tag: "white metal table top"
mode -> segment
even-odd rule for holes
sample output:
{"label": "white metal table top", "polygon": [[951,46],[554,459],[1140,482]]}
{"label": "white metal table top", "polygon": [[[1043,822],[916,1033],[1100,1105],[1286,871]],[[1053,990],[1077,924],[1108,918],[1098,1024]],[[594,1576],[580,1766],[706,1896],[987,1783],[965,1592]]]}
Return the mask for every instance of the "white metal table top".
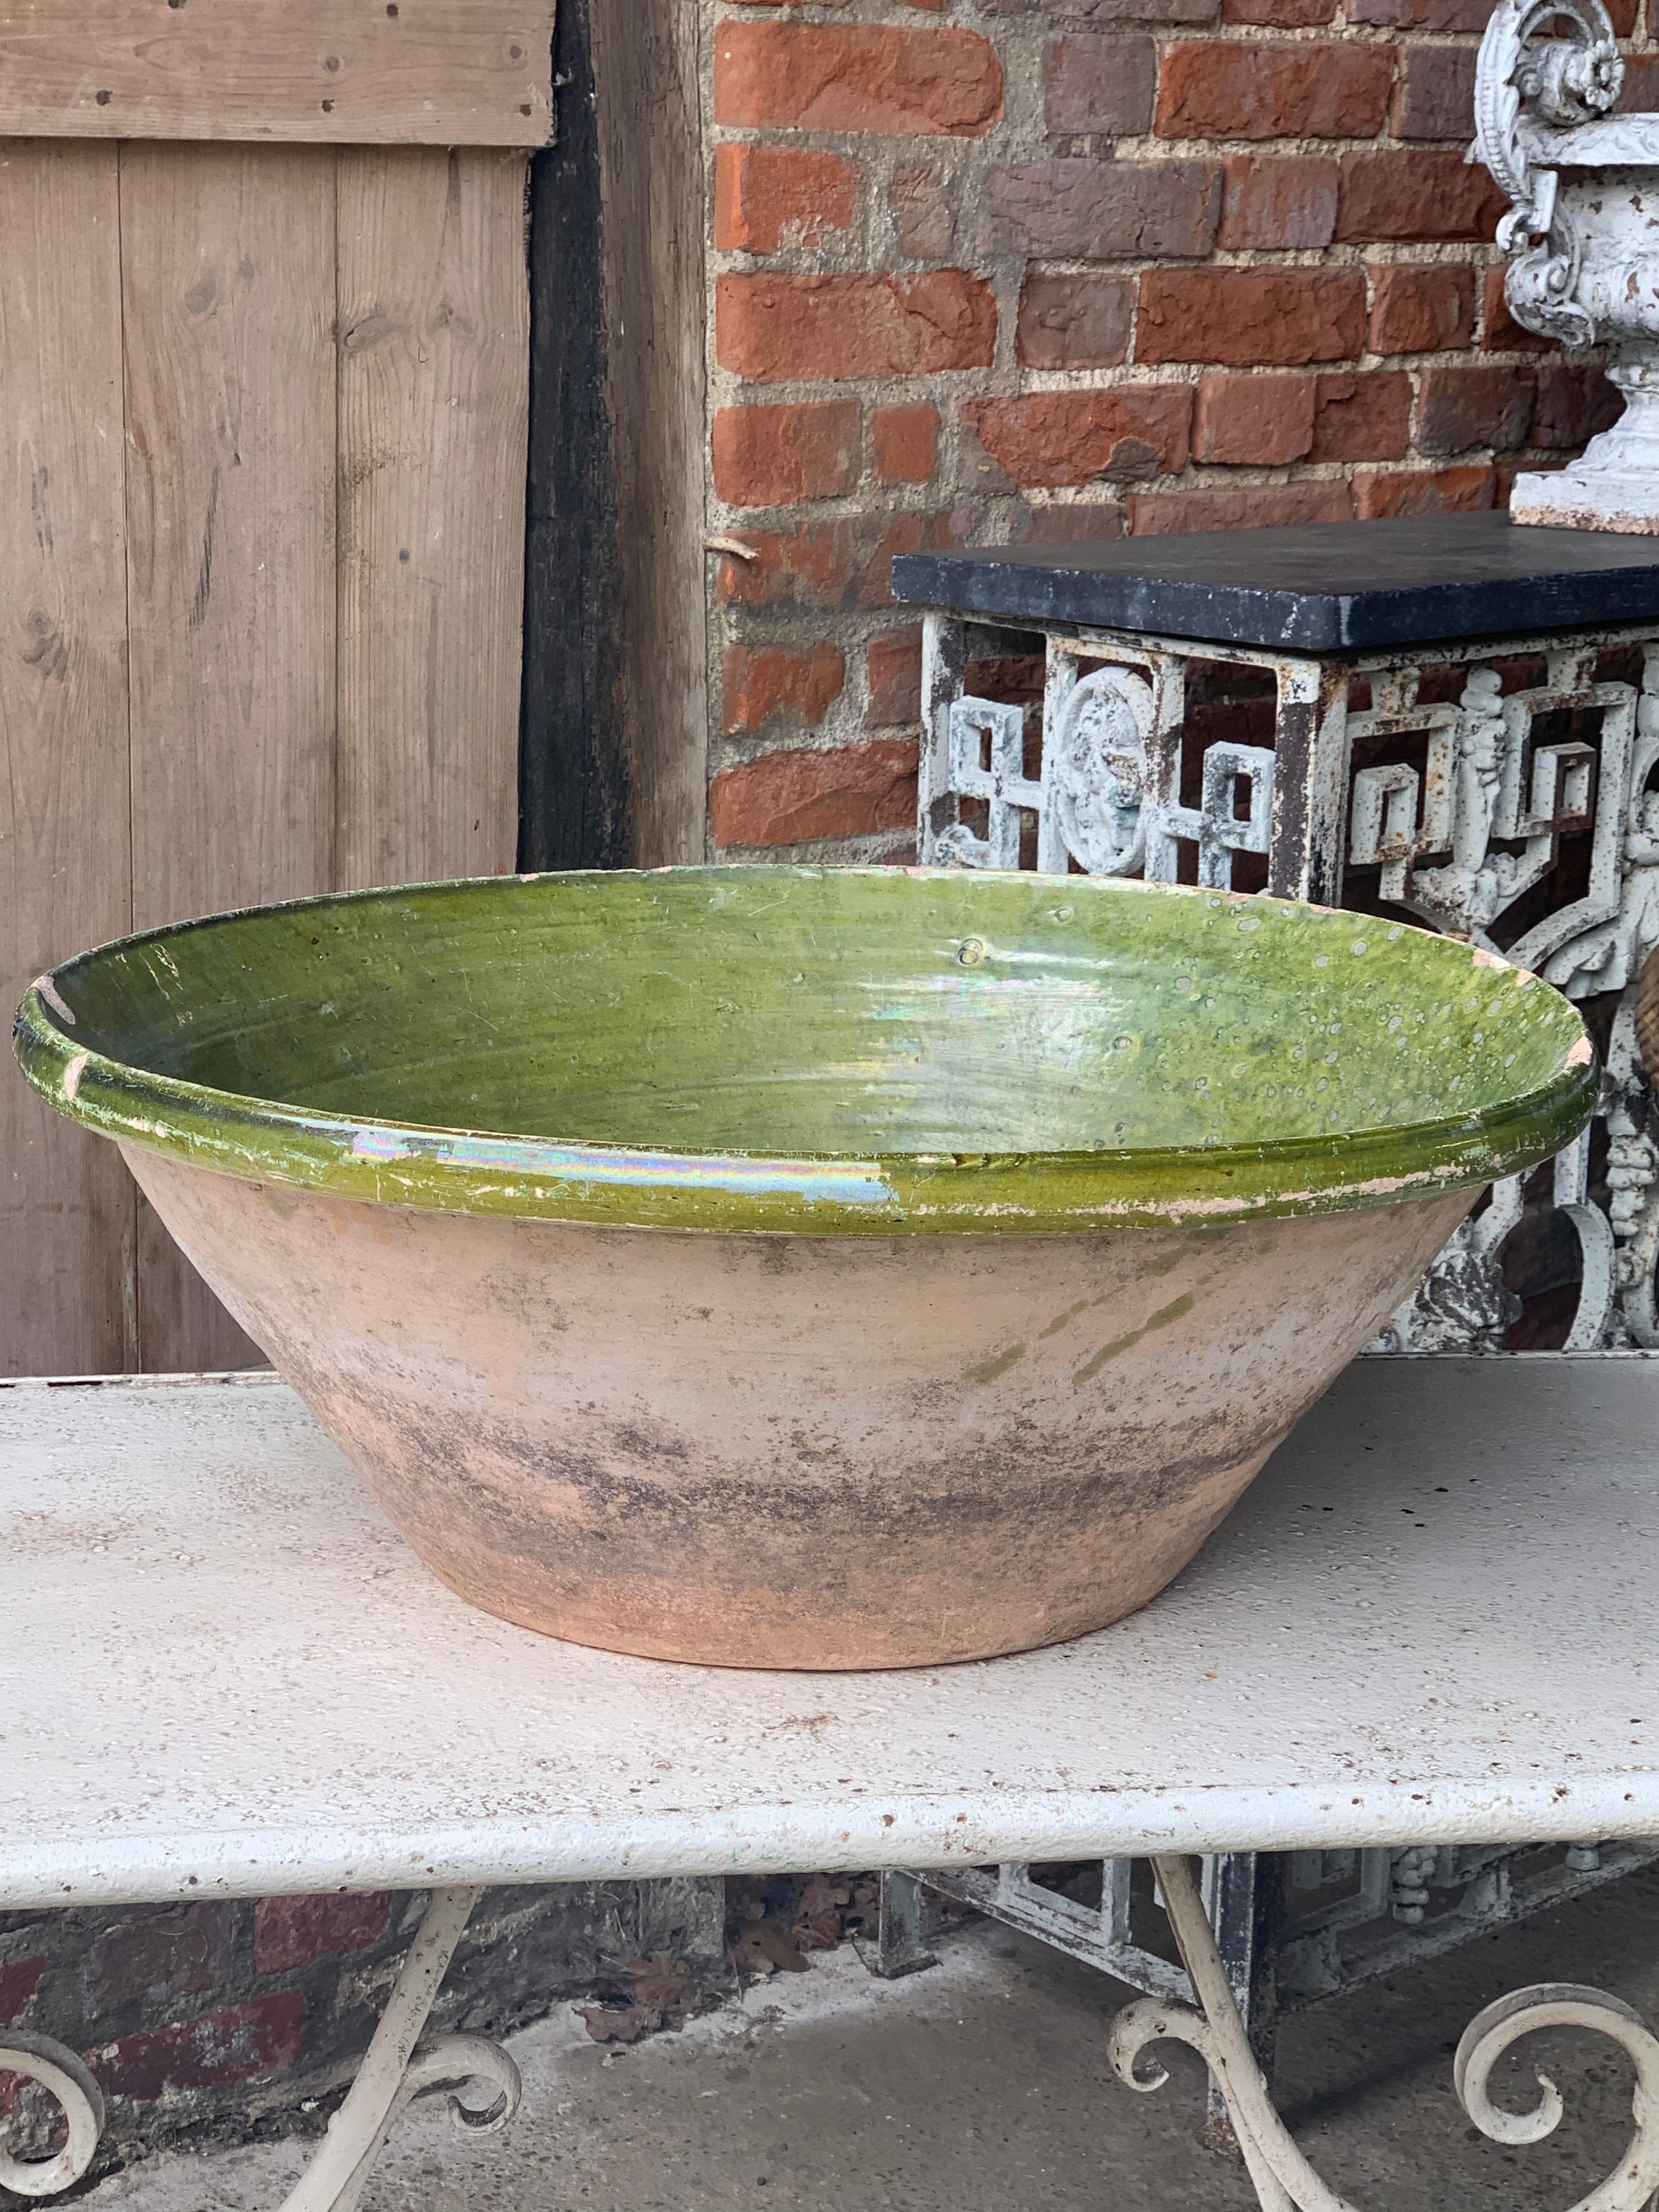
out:
{"label": "white metal table top", "polygon": [[782,1867],[865,1867],[1445,1841],[1596,1839],[1659,1832],[1659,1360],[1552,1357],[1362,1363],[1340,1381],[1179,1582],[1144,1613],[1089,1639],[1012,1659],[906,1674],[769,1674],[675,1667],[583,1650],[503,1625],[453,1599],[415,1561],[289,1390],[267,1377],[0,1387],[0,1903],[11,1907],[323,1888],[601,1878]]}

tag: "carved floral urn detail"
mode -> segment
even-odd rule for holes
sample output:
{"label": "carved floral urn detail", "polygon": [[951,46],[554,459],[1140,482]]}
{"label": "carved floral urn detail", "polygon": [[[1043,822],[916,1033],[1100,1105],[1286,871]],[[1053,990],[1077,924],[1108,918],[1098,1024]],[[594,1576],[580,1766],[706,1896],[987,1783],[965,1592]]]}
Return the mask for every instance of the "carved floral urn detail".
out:
{"label": "carved floral urn detail", "polygon": [[1514,204],[1498,228],[1498,242],[1510,257],[1504,291],[1511,313],[1524,327],[1572,347],[1609,347],[1608,374],[1626,400],[1625,412],[1565,471],[1522,474],[1516,483],[1510,511],[1515,522],[1659,533],[1659,114],[1611,115],[1625,73],[1602,0],[1500,0],[1487,26],[1478,61],[1473,158],[1482,161]]}

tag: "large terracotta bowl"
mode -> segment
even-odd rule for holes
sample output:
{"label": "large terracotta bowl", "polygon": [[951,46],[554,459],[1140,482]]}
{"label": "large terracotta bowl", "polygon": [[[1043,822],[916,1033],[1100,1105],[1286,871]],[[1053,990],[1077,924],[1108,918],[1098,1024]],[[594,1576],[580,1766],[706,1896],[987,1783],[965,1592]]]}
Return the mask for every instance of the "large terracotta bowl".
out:
{"label": "large terracotta bowl", "polygon": [[464,1598],[532,1628],[629,1652],[717,1663],[812,1668],[925,1664],[1010,1651],[1096,1629],[1146,1602],[1188,1561],[1297,1418],[1413,1285],[1485,1182],[1552,1155],[1583,1126],[1595,1092],[1589,1042],[1565,1000],[1492,956],[1381,921],[1255,898],[1077,878],[769,868],[543,876],[352,895],[214,918],[131,939],[68,963],[29,992],[17,1044],[28,1078],[58,1109],[113,1139],[184,1251],[305,1398],[422,1559]]}

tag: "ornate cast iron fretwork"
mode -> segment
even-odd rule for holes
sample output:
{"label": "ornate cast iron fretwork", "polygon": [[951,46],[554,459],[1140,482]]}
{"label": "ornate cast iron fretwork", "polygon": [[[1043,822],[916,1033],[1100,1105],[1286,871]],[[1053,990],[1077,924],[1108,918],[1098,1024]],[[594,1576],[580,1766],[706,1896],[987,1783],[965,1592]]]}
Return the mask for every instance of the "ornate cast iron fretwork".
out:
{"label": "ornate cast iron fretwork", "polygon": [[1054,672],[1046,704],[1052,731],[1052,763],[1040,804],[1039,866],[1063,873],[1073,863],[1088,873],[1112,876],[1139,875],[1146,866],[1148,760],[1158,721],[1158,700],[1152,686],[1140,672],[1121,667],[1105,667],[1082,677],[1073,663],[1063,663]]}
{"label": "ornate cast iron fretwork", "polygon": [[[1601,1022],[1605,1078],[1599,1130],[1558,1159],[1547,1180],[1503,1184],[1454,1238],[1417,1295],[1393,1317],[1373,1348],[1395,1352],[1501,1351],[1522,1310],[1505,1267],[1517,1231],[1556,1254],[1577,1251],[1577,1308],[1556,1329],[1565,1349],[1659,1346],[1654,1276],[1659,1249],[1659,1150],[1650,1126],[1653,1091],[1634,1027],[1637,980],[1659,941],[1659,643],[1628,632],[1334,662],[1096,632],[1048,636],[1042,738],[1036,761],[1024,707],[967,694],[968,625],[939,616],[929,618],[921,834],[924,860],[987,868],[1019,866],[1279,890],[1399,914],[1540,970]],[[1219,664],[1255,686],[1258,722],[1272,708],[1272,745],[1243,725],[1206,740],[1190,702],[1197,662]]]}

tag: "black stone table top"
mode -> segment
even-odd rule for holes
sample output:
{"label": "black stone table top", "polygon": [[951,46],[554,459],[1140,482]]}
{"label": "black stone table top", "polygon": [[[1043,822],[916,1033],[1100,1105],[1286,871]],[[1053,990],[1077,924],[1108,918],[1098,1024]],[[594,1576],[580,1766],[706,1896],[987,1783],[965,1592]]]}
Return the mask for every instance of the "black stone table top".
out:
{"label": "black stone table top", "polygon": [[1512,525],[1504,514],[1449,514],[1021,547],[915,553],[894,560],[891,585],[896,599],[997,620],[1103,629],[1316,653],[1503,635],[1522,635],[1659,618],[1659,537]]}

